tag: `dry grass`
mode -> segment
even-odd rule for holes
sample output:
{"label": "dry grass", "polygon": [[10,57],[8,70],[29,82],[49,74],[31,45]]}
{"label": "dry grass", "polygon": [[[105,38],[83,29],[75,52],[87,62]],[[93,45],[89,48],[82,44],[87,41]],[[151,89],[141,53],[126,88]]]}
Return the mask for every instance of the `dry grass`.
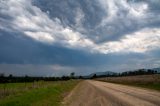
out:
{"label": "dry grass", "polygon": [[160,90],[160,74],[155,74],[153,75],[142,75],[132,76],[116,77],[111,77],[99,78],[95,79],[98,80],[108,82],[123,84],[130,85],[138,86],[143,87],[149,88],[153,89]]}

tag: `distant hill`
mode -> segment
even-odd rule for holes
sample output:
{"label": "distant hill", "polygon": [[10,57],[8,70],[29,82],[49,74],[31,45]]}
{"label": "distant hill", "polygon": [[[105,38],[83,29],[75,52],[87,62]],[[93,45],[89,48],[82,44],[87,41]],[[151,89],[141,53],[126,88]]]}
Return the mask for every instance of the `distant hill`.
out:
{"label": "distant hill", "polygon": [[107,72],[96,72],[89,75],[90,76],[94,76],[96,73],[96,76],[102,76],[115,75],[116,74],[117,76],[117,73],[109,71],[105,71]]}
{"label": "distant hill", "polygon": [[86,76],[83,76],[83,78],[91,78],[95,75],[98,77],[104,77],[113,75],[117,75],[117,73],[109,71],[105,71],[107,72],[97,72],[90,74]]}
{"label": "distant hill", "polygon": [[[105,71],[107,72],[95,72],[85,76],[82,77],[87,79],[90,78],[91,78],[95,76],[97,77],[101,77],[114,76],[118,75],[118,73],[110,71]],[[122,75],[125,73],[134,72],[132,73],[137,72],[140,70],[147,72],[149,70],[157,71],[157,73],[160,73],[160,68],[153,68],[151,69],[139,69],[131,71],[129,71],[121,72],[121,76]],[[135,75],[139,75],[137,74],[132,74]],[[127,75],[127,74],[126,73],[126,75]]]}

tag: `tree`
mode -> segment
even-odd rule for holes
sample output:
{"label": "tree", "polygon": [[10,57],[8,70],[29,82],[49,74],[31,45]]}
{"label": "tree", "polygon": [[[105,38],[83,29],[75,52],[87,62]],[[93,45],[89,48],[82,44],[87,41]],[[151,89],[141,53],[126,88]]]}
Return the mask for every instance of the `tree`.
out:
{"label": "tree", "polygon": [[75,73],[73,71],[71,74],[70,72],[70,77],[73,78],[74,78]]}
{"label": "tree", "polygon": [[79,79],[82,79],[84,77],[80,76],[79,75]]}
{"label": "tree", "polygon": [[97,78],[97,75],[95,73],[92,77],[92,79]]}
{"label": "tree", "polygon": [[4,77],[4,73],[0,73],[0,77],[4,78],[2,77]]}
{"label": "tree", "polygon": [[11,74],[10,73],[9,78],[12,78],[14,76]]}

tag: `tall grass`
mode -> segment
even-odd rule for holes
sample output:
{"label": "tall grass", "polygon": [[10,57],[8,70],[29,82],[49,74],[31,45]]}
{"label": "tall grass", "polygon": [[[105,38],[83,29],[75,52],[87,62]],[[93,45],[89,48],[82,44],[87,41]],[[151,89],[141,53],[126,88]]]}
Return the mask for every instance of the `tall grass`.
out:
{"label": "tall grass", "polygon": [[6,83],[0,84],[0,98],[4,98],[4,97],[12,95],[17,93],[24,92],[28,90],[40,88],[46,87],[52,84],[53,84],[53,82],[51,83],[49,82],[40,81],[36,82],[24,83]]}
{"label": "tall grass", "polygon": [[116,83],[130,85],[142,87],[147,88],[158,90],[160,91],[160,74],[155,74],[151,75],[143,75],[131,76],[115,77],[108,77],[95,79],[98,80],[107,82]]}

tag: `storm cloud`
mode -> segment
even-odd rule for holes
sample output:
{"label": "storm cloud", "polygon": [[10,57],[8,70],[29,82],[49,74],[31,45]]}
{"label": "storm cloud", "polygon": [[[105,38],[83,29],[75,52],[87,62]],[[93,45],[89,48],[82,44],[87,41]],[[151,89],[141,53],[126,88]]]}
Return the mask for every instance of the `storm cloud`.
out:
{"label": "storm cloud", "polygon": [[[26,75],[24,74],[35,75],[38,71],[40,76],[55,75],[53,74],[61,75],[72,72],[77,72],[77,74],[86,74],[97,71],[114,71],[118,72],[140,68],[160,67],[160,51],[160,9],[160,0],[149,1],[151,0],[78,0],[44,0],[16,0],[0,0],[0,72],[8,74],[11,73],[17,75]],[[24,70],[30,70],[28,72]]]}

